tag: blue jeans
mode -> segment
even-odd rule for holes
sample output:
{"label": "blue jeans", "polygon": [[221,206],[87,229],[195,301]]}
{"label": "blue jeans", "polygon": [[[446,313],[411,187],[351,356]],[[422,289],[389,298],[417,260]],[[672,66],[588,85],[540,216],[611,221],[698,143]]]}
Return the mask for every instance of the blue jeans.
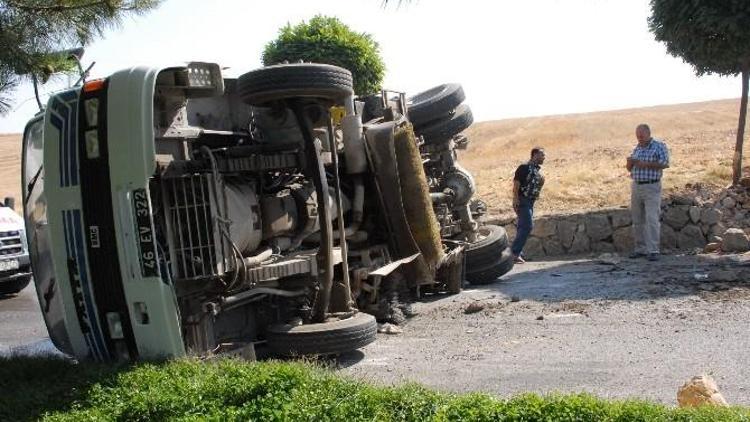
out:
{"label": "blue jeans", "polygon": [[517,216],[517,230],[516,235],[511,247],[512,253],[516,256],[520,255],[533,227],[532,219],[533,215],[533,209],[534,201],[522,196],[520,197],[518,209],[516,212]]}

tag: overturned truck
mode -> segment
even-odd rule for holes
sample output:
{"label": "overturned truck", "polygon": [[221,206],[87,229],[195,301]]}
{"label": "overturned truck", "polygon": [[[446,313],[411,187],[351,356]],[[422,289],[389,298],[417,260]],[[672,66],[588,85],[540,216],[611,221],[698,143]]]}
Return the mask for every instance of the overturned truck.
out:
{"label": "overturned truck", "polygon": [[512,266],[503,229],[476,223],[483,206],[472,199],[475,185],[470,174],[458,165],[455,151],[468,143],[460,133],[472,122],[459,85],[444,85],[411,98],[386,92],[376,96],[354,98],[351,73],[335,66],[305,63],[270,66],[246,73],[237,79],[224,79],[217,64],[195,62],[184,66],[159,69],[140,67],[128,69],[50,97],[46,109],[29,122],[25,131],[23,157],[24,213],[37,293],[51,339],[58,349],[80,359],[104,361],[154,359],[187,355],[209,356],[222,353],[253,357],[262,354],[283,355],[334,354],[362,347],[375,339],[377,319],[393,318],[393,301],[430,291],[459,292],[464,278],[473,283],[490,283]]}

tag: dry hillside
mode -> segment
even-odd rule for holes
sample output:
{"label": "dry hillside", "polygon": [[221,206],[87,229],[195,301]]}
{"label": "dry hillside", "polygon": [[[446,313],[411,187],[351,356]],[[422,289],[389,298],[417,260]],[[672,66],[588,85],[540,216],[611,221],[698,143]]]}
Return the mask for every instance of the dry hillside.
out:
{"label": "dry hillside", "polygon": [[578,211],[629,204],[629,178],[623,164],[636,142],[634,133],[636,125],[643,122],[651,125],[653,136],[666,141],[671,153],[671,168],[666,171],[664,185],[667,191],[674,191],[695,183],[718,187],[726,185],[731,179],[731,162],[735,141],[739,104],[739,100],[716,101],[590,113],[515,119],[476,123],[467,132],[470,142],[468,149],[460,154],[460,162],[475,175],[479,196],[487,202],[492,214],[506,214],[510,206],[513,173],[517,165],[527,160],[531,148],[537,145],[545,147],[547,157],[544,167],[546,183],[536,210],[543,214]]}
{"label": "dry hillside", "polygon": [[21,206],[21,183],[20,179],[21,167],[21,135],[15,134],[0,134],[0,199],[8,196],[12,196],[16,198],[16,210],[20,212]]}
{"label": "dry hillside", "polygon": [[[527,159],[530,149],[537,144],[546,148],[547,158],[544,166],[547,182],[536,212],[547,214],[620,206],[628,203],[629,191],[628,175],[623,166],[625,158],[635,145],[634,128],[638,123],[645,122],[651,125],[654,136],[665,139],[672,155],[671,166],[664,177],[667,190],[674,190],[696,182],[718,187],[726,185],[731,177],[731,159],[734,146],[738,111],[738,99],[580,114],[512,119],[474,124],[467,132],[471,142],[467,151],[461,152],[460,160],[475,176],[480,197],[487,201],[492,214],[503,214],[509,211],[512,174],[516,166]],[[11,195],[16,197],[20,209],[20,135],[0,135],[0,198]]]}

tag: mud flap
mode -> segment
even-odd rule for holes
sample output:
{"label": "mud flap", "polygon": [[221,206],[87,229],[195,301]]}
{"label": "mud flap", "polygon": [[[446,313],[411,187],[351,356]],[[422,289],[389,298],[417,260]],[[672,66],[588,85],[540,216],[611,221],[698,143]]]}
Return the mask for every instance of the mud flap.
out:
{"label": "mud flap", "polygon": [[396,126],[395,122],[385,122],[377,125],[370,126],[365,133],[367,152],[381,207],[385,212],[385,218],[389,234],[390,246],[396,259],[402,259],[416,254],[420,255],[407,266],[411,271],[411,285],[434,284],[434,272],[427,263],[412,234],[406,215],[401,193],[401,187],[395,150],[394,137]]}
{"label": "mud flap", "polygon": [[441,283],[447,292],[451,294],[456,294],[460,292],[465,278],[465,262],[464,245],[454,245],[450,251],[443,260],[437,271],[436,280]]}

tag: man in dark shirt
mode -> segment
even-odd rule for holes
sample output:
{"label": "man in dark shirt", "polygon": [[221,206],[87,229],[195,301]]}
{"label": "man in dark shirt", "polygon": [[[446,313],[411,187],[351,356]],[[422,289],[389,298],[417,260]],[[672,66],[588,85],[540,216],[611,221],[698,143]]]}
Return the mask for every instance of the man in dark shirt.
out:
{"label": "man in dark shirt", "polygon": [[524,263],[525,261],[522,256],[522,251],[528,237],[532,229],[533,205],[538,198],[544,183],[544,177],[541,171],[541,166],[545,159],[545,154],[543,149],[537,146],[531,150],[531,159],[525,164],[521,165],[516,169],[513,184],[513,207],[517,215],[517,232],[511,248],[516,263]]}

